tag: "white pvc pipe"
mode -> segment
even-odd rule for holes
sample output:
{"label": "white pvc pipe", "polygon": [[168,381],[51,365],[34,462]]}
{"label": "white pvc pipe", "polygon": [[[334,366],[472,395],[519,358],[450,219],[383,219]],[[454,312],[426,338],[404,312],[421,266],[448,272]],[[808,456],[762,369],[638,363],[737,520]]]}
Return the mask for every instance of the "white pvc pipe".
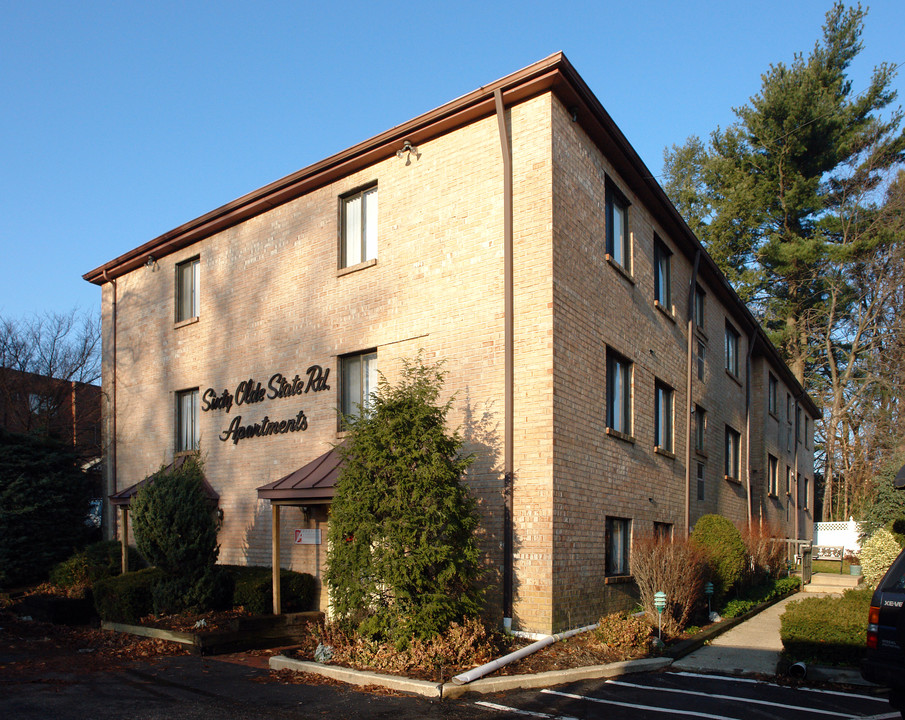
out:
{"label": "white pvc pipe", "polygon": [[597,628],[600,623],[596,623],[584,627],[567,631],[554,635],[547,636],[525,647],[454,677],[452,681],[457,684],[466,684],[482,677],[510,663],[525,657],[560,640]]}

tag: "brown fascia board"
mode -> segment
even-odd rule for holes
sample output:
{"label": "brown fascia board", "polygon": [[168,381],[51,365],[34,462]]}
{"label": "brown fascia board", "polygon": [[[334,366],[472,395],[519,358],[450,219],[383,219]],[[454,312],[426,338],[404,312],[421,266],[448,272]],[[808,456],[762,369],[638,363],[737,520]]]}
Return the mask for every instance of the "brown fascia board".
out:
{"label": "brown fascia board", "polygon": [[556,53],[543,60],[394,128],[250,193],[174,229],[126,253],[83,275],[86,281],[99,285],[127,273],[144,264],[150,255],[158,259],[222,230],[235,225],[364,167],[394,155],[405,139],[416,145],[449,132],[495,112],[493,92],[500,89],[507,104],[515,103],[548,90],[556,81],[559,66],[564,59],[563,53]]}
{"label": "brown fascia board", "polygon": [[228,228],[362,168],[392,156],[406,139],[417,145],[495,113],[493,91],[500,89],[507,106],[550,90],[554,91],[565,106],[576,113],[578,122],[605,153],[621,175],[646,206],[659,208],[658,219],[668,232],[687,241],[679,247],[691,260],[699,250],[703,261],[701,271],[710,285],[729,305],[737,309],[734,319],[744,321],[749,339],[753,333],[784,380],[807,398],[816,417],[816,408],[804,392],[761,327],[676,209],[650,171],[606,110],[561,51],[536,63],[454,100],[438,108],[252,192],[178,227],[83,275],[84,279],[100,286],[145,264],[149,256],[158,259],[222,230]]}

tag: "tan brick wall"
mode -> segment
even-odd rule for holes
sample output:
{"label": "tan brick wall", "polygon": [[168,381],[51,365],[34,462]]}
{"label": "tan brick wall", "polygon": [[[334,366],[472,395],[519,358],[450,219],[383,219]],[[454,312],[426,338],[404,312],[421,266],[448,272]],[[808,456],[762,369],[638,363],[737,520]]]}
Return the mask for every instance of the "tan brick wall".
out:
{"label": "tan brick wall", "polygon": [[[488,117],[419,145],[420,158],[384,160],[160,259],[153,270],[142,267],[117,280],[117,490],[131,485],[173,459],[176,391],[193,388],[231,391],[249,377],[265,385],[277,371],[291,379],[315,363],[330,370],[330,390],[200,414],[201,444],[208,480],[222,497],[221,562],[270,565],[271,507],[255,491],[305,464],[337,443],[338,356],[376,348],[379,367],[391,382],[398,377],[399,360],[425,349],[426,359],[446,361],[446,395],[456,393],[450,425],[459,429],[476,460],[467,479],[479,502],[491,613],[499,617],[502,578],[504,387],[503,169],[496,117]],[[604,584],[605,517],[631,517],[635,536],[653,531],[653,522],[672,523],[678,536],[685,530],[686,295],[693,265],[556,98],[547,93],[509,108],[506,119],[514,153],[514,626],[540,633],[593,621],[603,613],[634,604],[633,584]],[[706,315],[707,375],[692,386],[692,400],[708,410],[706,457],[707,493],[698,503],[692,476],[692,522],[707,511],[745,518],[745,484],[723,480],[723,431],[729,423],[746,438],[744,372],[738,382],[723,370],[723,338],[727,311],[709,291]],[[353,272],[337,273],[339,197],[376,181],[379,189],[378,262]],[[606,351],[608,344],[633,361],[633,444],[606,435]],[[608,177],[629,197],[633,253],[631,279],[605,260],[604,178]],[[306,520],[298,508],[284,508],[281,517],[281,565],[322,577],[327,547],[294,545],[295,528],[328,528],[325,507]],[[197,255],[201,264],[200,320],[178,327],[174,322],[175,266]],[[302,409],[309,420],[307,431],[224,443],[218,437],[237,414],[246,423],[293,418]],[[674,458],[654,453],[654,379],[674,387]],[[653,233],[672,249],[672,307],[665,312],[653,305]],[[104,286],[104,390],[112,398],[112,290]],[[743,363],[748,345],[743,336],[739,352]]]}

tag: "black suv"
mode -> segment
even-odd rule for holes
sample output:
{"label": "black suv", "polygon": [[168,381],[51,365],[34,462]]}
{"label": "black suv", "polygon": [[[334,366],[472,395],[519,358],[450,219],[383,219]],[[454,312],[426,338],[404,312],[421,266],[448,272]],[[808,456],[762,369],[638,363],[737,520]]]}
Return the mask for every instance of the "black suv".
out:
{"label": "black suv", "polygon": [[861,674],[867,680],[890,688],[890,704],[905,717],[905,550],[902,551],[879,583],[872,597],[868,620],[867,643],[867,653],[861,667]]}

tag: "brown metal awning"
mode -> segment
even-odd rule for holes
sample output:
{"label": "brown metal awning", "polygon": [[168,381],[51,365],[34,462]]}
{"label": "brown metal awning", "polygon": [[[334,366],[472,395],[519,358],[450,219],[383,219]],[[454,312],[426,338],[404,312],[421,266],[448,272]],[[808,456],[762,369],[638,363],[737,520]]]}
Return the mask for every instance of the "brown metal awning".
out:
{"label": "brown metal awning", "polygon": [[[118,507],[129,506],[140,488],[151,482],[158,473],[154,473],[135,484],[123,490],[109,496],[111,504]],[[215,505],[219,502],[219,495],[212,487],[204,477],[202,477],[202,489],[209,500]],[[188,456],[179,456],[170,464],[165,467],[159,472],[168,473],[181,467]]]}
{"label": "brown metal awning", "polygon": [[343,462],[338,450],[334,448],[299,469],[272,483],[257,488],[259,499],[268,499],[275,503],[294,504],[326,504],[332,501],[336,484]]}

